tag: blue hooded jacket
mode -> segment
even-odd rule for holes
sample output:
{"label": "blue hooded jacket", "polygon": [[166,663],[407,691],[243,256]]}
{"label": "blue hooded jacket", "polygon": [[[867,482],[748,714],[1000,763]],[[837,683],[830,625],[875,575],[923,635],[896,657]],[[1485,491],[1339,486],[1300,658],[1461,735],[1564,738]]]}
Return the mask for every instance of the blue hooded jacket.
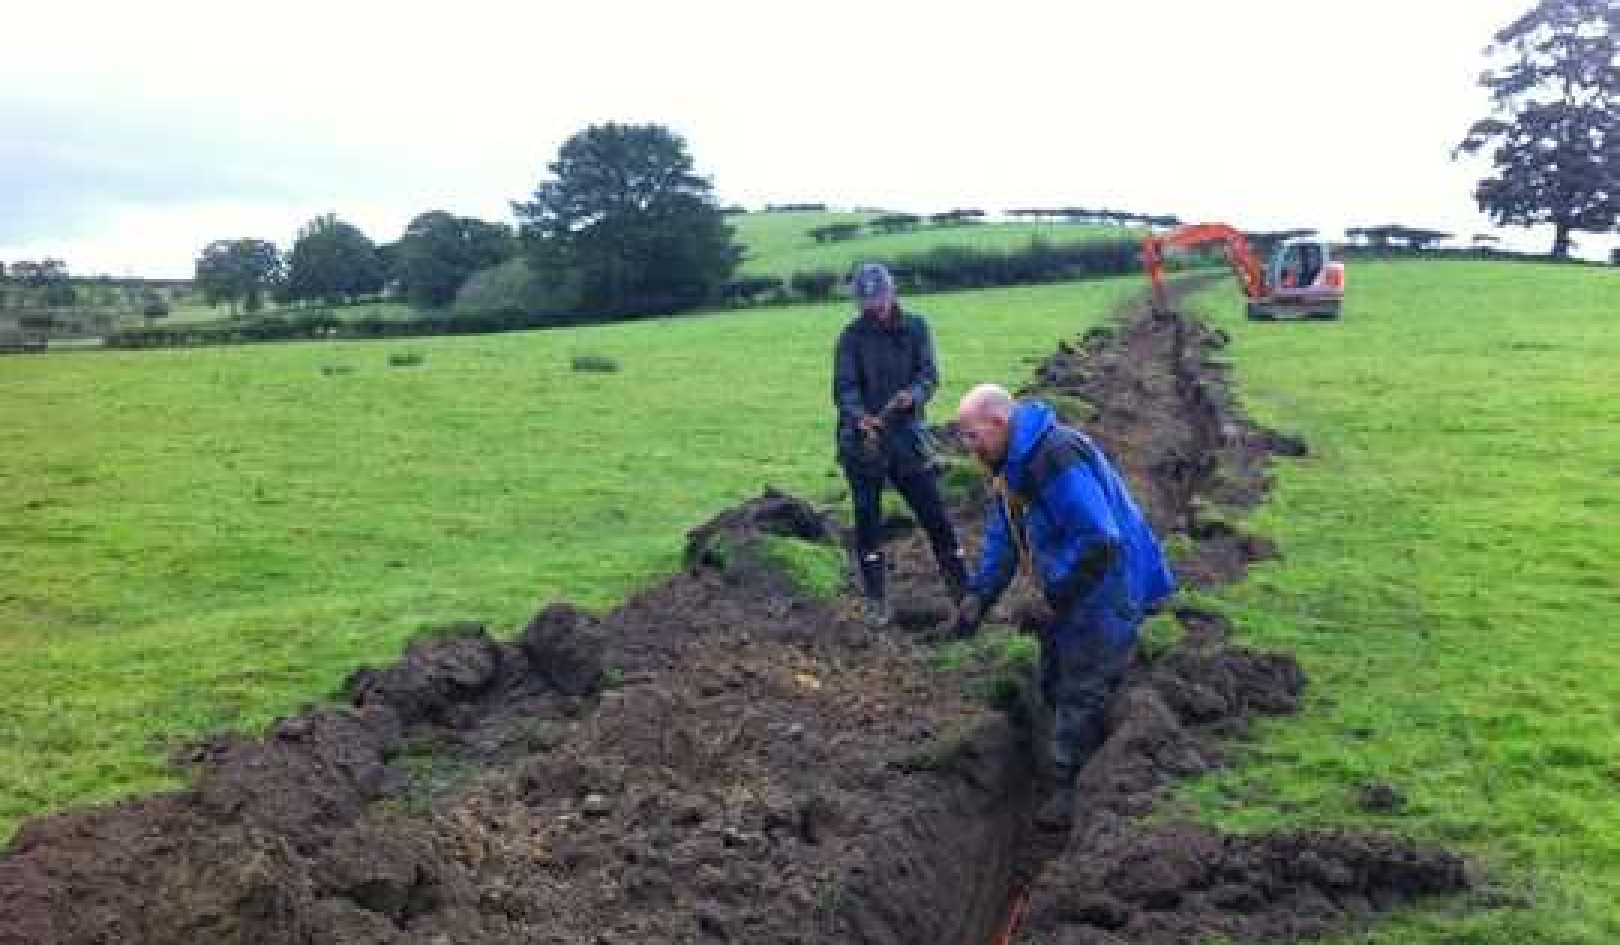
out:
{"label": "blue hooded jacket", "polygon": [[1120,475],[1088,436],[1059,423],[1052,407],[1036,400],[1015,406],[1007,455],[1000,473],[1007,490],[992,499],[979,567],[972,583],[972,592],[988,605],[1001,595],[1013,578],[1024,543],[1046,596],[1058,615],[1059,635],[1101,631],[1114,646],[1132,641],[1143,616],[1172,593],[1176,586],[1158,543]]}

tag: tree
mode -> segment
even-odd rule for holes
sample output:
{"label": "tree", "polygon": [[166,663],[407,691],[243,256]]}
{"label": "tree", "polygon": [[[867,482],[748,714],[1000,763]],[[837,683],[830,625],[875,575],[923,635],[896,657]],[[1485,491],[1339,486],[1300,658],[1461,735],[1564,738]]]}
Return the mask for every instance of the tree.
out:
{"label": "tree", "polygon": [[869,225],[883,233],[899,233],[917,228],[922,223],[922,218],[916,214],[904,213],[886,213],[869,221]]}
{"label": "tree", "polygon": [[10,265],[10,278],[29,288],[45,288],[55,283],[68,281],[69,276],[65,262],[59,259],[48,258],[37,261],[19,260]]}
{"label": "tree", "polygon": [[1409,249],[1420,251],[1431,248],[1434,243],[1453,238],[1453,234],[1444,231],[1393,224],[1348,228],[1344,231],[1347,238],[1354,239],[1365,239],[1373,249],[1388,249],[1392,242],[1404,242]]}
{"label": "tree", "polygon": [[664,314],[693,308],[714,299],[736,266],[738,254],[731,241],[732,234],[708,180],[695,174],[683,139],[662,126],[609,123],[588,128],[568,139],[529,203],[514,203],[527,253],[541,281],[553,286],[575,280],[581,310],[601,318]]}
{"label": "tree", "polygon": [[839,242],[852,239],[859,235],[864,228],[864,224],[851,222],[844,222],[824,225],[806,231],[817,243],[828,242]]}
{"label": "tree", "polygon": [[170,305],[163,295],[154,289],[149,288],[142,291],[140,297],[140,307],[143,318],[150,324],[170,315]]}
{"label": "tree", "polygon": [[51,259],[38,262],[30,260],[19,260],[12,264],[12,274],[14,279],[26,287],[37,288],[45,284],[49,280],[53,267]]}
{"label": "tree", "polygon": [[399,257],[400,241],[396,240],[392,242],[376,244],[376,249],[378,260],[382,271],[384,287],[383,291],[388,292],[398,283],[400,267]]}
{"label": "tree", "polygon": [[839,275],[831,270],[822,269],[794,272],[790,278],[790,284],[793,290],[807,301],[823,301],[831,298],[840,280]]}
{"label": "tree", "polygon": [[1454,234],[1444,231],[1422,228],[1405,228],[1396,234],[1396,238],[1404,240],[1413,251],[1423,251],[1433,248],[1434,244],[1454,238]]}
{"label": "tree", "polygon": [[224,300],[230,304],[234,316],[240,302],[249,313],[260,310],[265,295],[280,282],[283,269],[281,256],[274,244],[267,241],[246,238],[234,240],[218,240],[205,247],[195,266],[195,280],[207,304],[212,305]]}
{"label": "tree", "polygon": [[76,287],[65,277],[58,280],[53,280],[44,286],[42,297],[43,304],[50,307],[66,307],[76,305],[79,300],[79,294]]}
{"label": "tree", "polygon": [[452,303],[461,287],[474,272],[501,264],[517,253],[515,236],[509,226],[454,215],[438,210],[419,215],[410,222],[395,251],[394,275],[402,292],[414,304],[438,307]]}
{"label": "tree", "polygon": [[785,284],[781,278],[773,276],[743,276],[726,283],[722,290],[723,298],[727,303],[737,305],[752,305],[758,303],[762,296],[769,300],[782,297],[785,291]]}
{"label": "tree", "polygon": [[1496,175],[1481,180],[1474,191],[1477,204],[1499,225],[1553,225],[1555,233],[1552,256],[1568,257],[1572,231],[1603,232],[1620,224],[1620,7],[1611,0],[1540,0],[1534,8],[1497,33],[1486,53],[1501,60],[1479,78],[1480,84],[1491,91],[1492,116],[1476,121],[1453,153],[1475,154],[1490,147]]}
{"label": "tree", "polygon": [[1268,256],[1285,240],[1318,235],[1318,230],[1311,228],[1293,228],[1274,231],[1251,231],[1244,234],[1253,251],[1262,256]]}
{"label": "tree", "polygon": [[374,243],[356,227],[328,214],[314,219],[301,230],[288,257],[286,296],[289,300],[321,300],[334,304],[351,301],[380,292],[384,283],[383,265]]}
{"label": "tree", "polygon": [[31,297],[33,303],[49,307],[64,307],[76,304],[79,298],[78,290],[71,282],[66,263],[60,259],[46,258],[38,261],[18,260],[9,265],[9,278],[26,289],[38,291],[21,293],[25,306]]}
{"label": "tree", "polygon": [[494,315],[535,326],[565,324],[580,320],[572,316],[578,307],[578,296],[573,286],[567,283],[546,285],[538,278],[526,256],[518,255],[501,263],[472,274],[460,288],[454,301],[454,313],[458,318],[477,317]]}

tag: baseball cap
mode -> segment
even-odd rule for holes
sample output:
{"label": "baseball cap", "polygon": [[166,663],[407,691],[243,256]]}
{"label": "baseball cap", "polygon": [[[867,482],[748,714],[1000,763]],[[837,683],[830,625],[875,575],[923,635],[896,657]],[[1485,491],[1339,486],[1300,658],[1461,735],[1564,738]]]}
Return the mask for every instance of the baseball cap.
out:
{"label": "baseball cap", "polygon": [[895,284],[891,273],[883,264],[874,262],[869,262],[861,265],[855,272],[851,280],[851,291],[856,300],[862,303],[887,299],[894,294]]}

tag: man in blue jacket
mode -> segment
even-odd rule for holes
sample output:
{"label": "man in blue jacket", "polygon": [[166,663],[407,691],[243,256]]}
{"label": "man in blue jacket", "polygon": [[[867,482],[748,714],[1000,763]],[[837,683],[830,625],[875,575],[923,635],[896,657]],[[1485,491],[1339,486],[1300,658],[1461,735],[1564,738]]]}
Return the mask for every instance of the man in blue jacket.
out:
{"label": "man in blue jacket", "polygon": [[1174,582],[1155,537],[1118,472],[1089,437],[1059,423],[1051,406],[1038,401],[1016,403],[1004,388],[981,384],[962,398],[958,423],[965,443],[994,475],[994,507],[988,513],[980,565],[956,614],[958,632],[973,633],[984,613],[1008,587],[1020,563],[1039,580],[1049,612],[1041,652],[1041,689],[1054,710],[1053,758],[1056,780],[1052,796],[1036,817],[1043,827],[1060,828],[1071,822],[1076,774],[1103,739],[1106,704],[1132,662],[1139,622],[1174,590]]}
{"label": "man in blue jacket", "polygon": [[962,599],[967,579],[964,557],[939,491],[932,457],[923,439],[924,406],[937,388],[939,380],[931,336],[925,320],[897,304],[894,279],[883,265],[869,262],[856,269],[850,286],[862,312],[843,329],[836,345],[832,391],[838,414],[836,438],[838,457],[849,484],[855,513],[857,555],[868,621],[878,625],[888,624],[890,613],[886,590],[886,564],[881,548],[881,495],[886,482],[896,487],[924,529],[954,602]]}

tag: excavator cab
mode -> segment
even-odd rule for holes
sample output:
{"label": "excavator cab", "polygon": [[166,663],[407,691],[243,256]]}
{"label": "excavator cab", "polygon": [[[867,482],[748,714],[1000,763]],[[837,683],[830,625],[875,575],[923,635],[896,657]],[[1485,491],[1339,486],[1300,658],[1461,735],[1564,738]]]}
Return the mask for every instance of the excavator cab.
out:
{"label": "excavator cab", "polygon": [[1329,244],[1323,240],[1311,238],[1292,238],[1279,243],[1266,270],[1267,291],[1264,298],[1251,300],[1248,309],[1249,318],[1267,320],[1281,317],[1338,318],[1342,307],[1344,264],[1331,260]]}
{"label": "excavator cab", "polygon": [[1292,241],[1280,245],[1272,262],[1273,284],[1280,288],[1302,288],[1312,286],[1323,269],[1324,251],[1316,242]]}

